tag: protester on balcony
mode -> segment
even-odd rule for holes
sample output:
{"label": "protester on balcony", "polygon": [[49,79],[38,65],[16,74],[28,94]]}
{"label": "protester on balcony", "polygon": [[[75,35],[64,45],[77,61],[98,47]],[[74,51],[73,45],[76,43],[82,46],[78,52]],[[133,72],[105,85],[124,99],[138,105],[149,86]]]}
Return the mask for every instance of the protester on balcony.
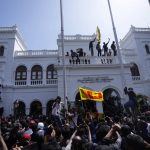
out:
{"label": "protester on balcony", "polygon": [[91,56],[94,56],[93,43],[95,42],[96,38],[93,39],[95,40],[90,41],[89,44],[89,49],[91,52]]}
{"label": "protester on balcony", "polygon": [[71,56],[74,61],[74,57],[77,57],[79,55],[77,53],[72,50],[70,50]]}
{"label": "protester on balcony", "polygon": [[111,45],[111,49],[112,49],[115,57],[117,54],[115,42],[114,40]]}
{"label": "protester on balcony", "polygon": [[98,56],[101,56],[101,49],[100,42],[97,42],[96,48],[98,52]]}
{"label": "protester on balcony", "polygon": [[107,43],[103,42],[104,55],[105,56],[107,56],[108,52],[108,45],[110,41],[110,38],[108,38],[108,42]]}
{"label": "protester on balcony", "polygon": [[82,48],[78,48],[77,50],[76,48],[76,52],[77,52],[79,57],[83,57],[83,49]]}
{"label": "protester on balcony", "polygon": [[67,51],[65,56],[69,56],[69,51],[68,53]]}

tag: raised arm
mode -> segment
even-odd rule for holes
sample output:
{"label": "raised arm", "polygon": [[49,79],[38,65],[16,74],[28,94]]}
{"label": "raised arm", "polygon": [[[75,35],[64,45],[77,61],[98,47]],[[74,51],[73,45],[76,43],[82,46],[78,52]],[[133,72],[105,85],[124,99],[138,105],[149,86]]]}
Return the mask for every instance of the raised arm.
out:
{"label": "raised arm", "polygon": [[0,135],[0,148],[3,150],[8,150],[8,149],[4,140],[1,134]]}
{"label": "raised arm", "polygon": [[69,142],[66,147],[65,150],[71,150],[72,141],[76,134],[77,130],[75,130],[70,139]]}

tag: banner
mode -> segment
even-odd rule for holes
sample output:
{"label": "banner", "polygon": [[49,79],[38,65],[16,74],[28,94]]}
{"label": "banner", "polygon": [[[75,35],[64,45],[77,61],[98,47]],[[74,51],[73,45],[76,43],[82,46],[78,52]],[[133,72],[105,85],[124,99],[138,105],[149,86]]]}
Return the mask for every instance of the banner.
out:
{"label": "banner", "polygon": [[103,101],[103,92],[99,91],[95,91],[83,88],[79,88],[81,100],[88,100],[99,101],[99,102]]}

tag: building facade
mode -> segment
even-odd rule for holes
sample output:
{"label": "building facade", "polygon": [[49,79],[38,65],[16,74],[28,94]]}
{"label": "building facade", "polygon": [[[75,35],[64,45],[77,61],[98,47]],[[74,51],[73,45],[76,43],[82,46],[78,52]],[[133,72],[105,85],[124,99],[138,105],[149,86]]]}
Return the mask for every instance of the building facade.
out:
{"label": "building facade", "polygon": [[[17,113],[34,114],[36,113],[41,114],[48,114],[50,110],[51,104],[57,96],[63,97],[64,88],[63,63],[61,40],[61,36],[59,35],[57,40],[58,50],[27,50],[23,40],[16,26],[12,27],[1,27],[0,30],[0,106],[4,108],[4,115],[14,114],[18,111]],[[80,100],[79,87],[83,87],[97,91],[103,91],[105,101],[110,97],[118,97],[123,104],[126,100],[123,89],[121,73],[121,66],[118,57],[118,55],[114,56],[112,50],[109,49],[109,55],[105,56],[102,48],[102,56],[97,56],[96,42],[93,43],[93,48],[94,54],[92,57],[89,48],[89,43],[94,39],[96,35],[78,35],[65,35],[64,38],[65,63],[66,75],[66,90],[67,98],[70,103],[73,103]],[[125,81],[125,86],[133,88],[135,92],[149,96],[150,84],[150,29],[136,28],[132,26],[130,30],[123,40],[120,43],[121,49],[120,49],[122,56]],[[98,111],[102,112],[103,110],[102,103],[98,102],[96,104]]]}

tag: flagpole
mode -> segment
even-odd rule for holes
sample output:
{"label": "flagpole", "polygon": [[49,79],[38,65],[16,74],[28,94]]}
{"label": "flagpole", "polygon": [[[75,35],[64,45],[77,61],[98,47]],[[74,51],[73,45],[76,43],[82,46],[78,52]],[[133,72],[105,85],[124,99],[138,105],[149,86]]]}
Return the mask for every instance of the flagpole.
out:
{"label": "flagpole", "polygon": [[124,72],[124,68],[122,60],[121,52],[120,51],[118,39],[116,30],[113,17],[111,8],[110,1],[108,0],[108,3],[110,15],[113,29],[114,35],[115,40],[117,49],[118,51],[118,57],[120,65],[121,73],[121,80],[122,84],[123,96],[123,100],[124,98],[124,88],[126,85],[125,76]]}
{"label": "flagpole", "polygon": [[67,110],[68,109],[67,105],[67,101],[66,97],[67,99],[66,88],[66,71],[65,60],[64,45],[64,33],[63,18],[63,11],[62,0],[60,0],[60,10],[61,24],[61,41],[62,53],[62,57],[63,71],[63,89],[64,87],[63,92],[63,96],[65,108]]}

